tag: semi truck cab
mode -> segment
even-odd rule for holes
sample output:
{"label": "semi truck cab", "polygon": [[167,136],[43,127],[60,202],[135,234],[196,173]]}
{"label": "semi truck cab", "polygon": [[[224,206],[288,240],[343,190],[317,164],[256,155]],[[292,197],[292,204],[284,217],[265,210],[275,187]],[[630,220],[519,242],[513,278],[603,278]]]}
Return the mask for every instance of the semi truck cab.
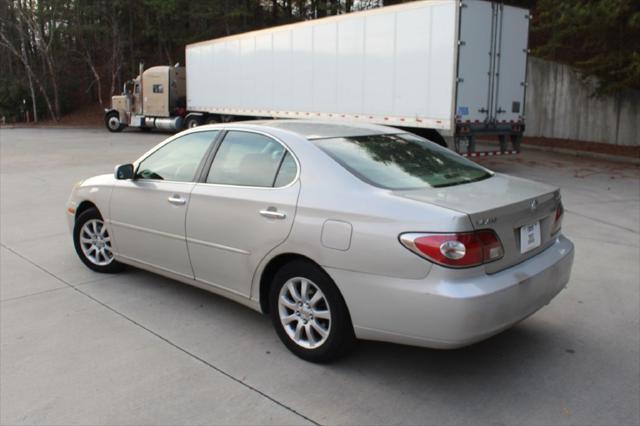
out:
{"label": "semi truck cab", "polygon": [[118,132],[127,127],[136,127],[144,130],[154,128],[169,130],[178,130],[182,129],[186,108],[186,74],[183,66],[156,66],[145,70],[141,64],[139,76],[124,83],[123,94],[112,97],[111,108],[105,110],[105,125],[109,131]]}

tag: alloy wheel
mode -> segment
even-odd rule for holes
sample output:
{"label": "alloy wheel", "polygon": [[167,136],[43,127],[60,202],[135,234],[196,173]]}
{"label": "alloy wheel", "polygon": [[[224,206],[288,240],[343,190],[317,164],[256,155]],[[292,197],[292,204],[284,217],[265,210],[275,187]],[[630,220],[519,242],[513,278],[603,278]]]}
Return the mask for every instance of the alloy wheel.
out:
{"label": "alloy wheel", "polygon": [[307,278],[299,277],[294,277],[285,282],[279,293],[278,300],[278,308],[280,321],[290,339],[299,346],[306,349],[313,349],[323,345],[329,336],[331,328],[331,311],[326,297],[317,285]]}
{"label": "alloy wheel", "polygon": [[105,266],[110,264],[113,260],[113,255],[111,243],[111,239],[106,226],[102,220],[98,219],[91,219],[84,223],[80,231],[79,239],[82,251],[86,258],[92,263],[99,266]]}

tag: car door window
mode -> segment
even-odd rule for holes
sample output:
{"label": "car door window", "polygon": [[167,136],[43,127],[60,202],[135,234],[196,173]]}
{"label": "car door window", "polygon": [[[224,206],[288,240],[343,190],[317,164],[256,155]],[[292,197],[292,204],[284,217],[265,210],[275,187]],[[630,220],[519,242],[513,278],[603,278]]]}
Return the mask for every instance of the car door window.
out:
{"label": "car door window", "polygon": [[215,139],[219,131],[205,131],[190,133],[176,139],[165,145],[140,162],[137,170],[136,177],[142,179],[151,179],[184,182],[190,182],[194,181],[197,169],[205,154]]}
{"label": "car door window", "polygon": [[207,178],[207,183],[262,187],[273,187],[276,179],[276,175],[283,161],[283,157],[287,152],[283,145],[271,138],[264,135],[249,132],[229,131],[223,140],[216,154]]}

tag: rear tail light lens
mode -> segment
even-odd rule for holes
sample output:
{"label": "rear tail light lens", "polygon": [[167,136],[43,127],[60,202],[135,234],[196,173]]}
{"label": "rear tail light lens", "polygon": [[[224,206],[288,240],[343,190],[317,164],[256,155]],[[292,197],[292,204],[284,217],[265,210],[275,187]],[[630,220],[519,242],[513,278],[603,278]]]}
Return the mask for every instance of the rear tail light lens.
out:
{"label": "rear tail light lens", "polygon": [[559,203],[555,213],[555,215],[551,228],[551,235],[553,236],[556,234],[560,231],[563,217],[564,211],[562,203]]}
{"label": "rear tail light lens", "polygon": [[446,234],[424,233],[409,233],[400,235],[400,242],[407,248],[420,256],[440,265],[452,267],[472,267],[500,259],[504,254],[504,249],[496,233],[491,230],[479,230],[481,231]]}

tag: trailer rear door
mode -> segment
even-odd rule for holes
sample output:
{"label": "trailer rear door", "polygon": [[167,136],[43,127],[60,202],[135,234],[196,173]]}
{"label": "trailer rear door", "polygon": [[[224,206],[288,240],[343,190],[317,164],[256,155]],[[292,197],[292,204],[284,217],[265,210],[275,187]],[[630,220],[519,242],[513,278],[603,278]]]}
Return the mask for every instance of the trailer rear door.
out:
{"label": "trailer rear door", "polygon": [[516,122],[523,118],[524,112],[524,104],[529,20],[528,11],[523,9],[509,6],[499,6],[499,24],[498,53],[495,80],[495,102],[493,110],[496,122]]}
{"label": "trailer rear door", "polygon": [[494,36],[493,30],[495,17],[493,16],[491,3],[478,1],[461,2],[459,16],[459,49],[456,112],[456,118],[465,122],[484,122],[488,119],[490,87],[490,72],[492,64],[491,48]]}
{"label": "trailer rear door", "polygon": [[517,121],[523,117],[528,35],[528,10],[490,2],[474,1],[462,1],[459,7],[459,38],[456,104],[455,112],[457,121],[475,123],[492,123],[510,121]]}

